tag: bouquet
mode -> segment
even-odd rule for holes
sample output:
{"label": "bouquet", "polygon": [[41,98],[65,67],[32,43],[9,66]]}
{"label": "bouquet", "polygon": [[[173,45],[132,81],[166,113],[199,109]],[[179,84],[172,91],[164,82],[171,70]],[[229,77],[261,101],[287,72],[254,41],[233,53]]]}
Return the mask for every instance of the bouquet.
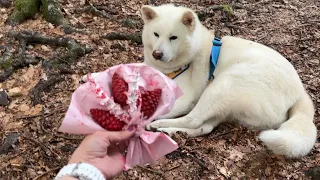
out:
{"label": "bouquet", "polygon": [[157,70],[149,66],[139,63],[121,64],[110,68],[101,72],[86,75],[86,83],[78,87],[72,95],[71,102],[64,119],[59,129],[60,132],[76,134],[91,134],[97,131],[114,131],[127,130],[130,126],[134,126],[137,130],[135,136],[129,140],[128,145],[125,168],[128,169],[136,165],[142,165],[148,163],[155,163],[158,159],[171,152],[177,149],[178,145],[168,136],[162,133],[145,131],[145,126],[156,118],[169,112],[173,107],[175,100],[183,94],[181,90],[175,83],[175,82]]}

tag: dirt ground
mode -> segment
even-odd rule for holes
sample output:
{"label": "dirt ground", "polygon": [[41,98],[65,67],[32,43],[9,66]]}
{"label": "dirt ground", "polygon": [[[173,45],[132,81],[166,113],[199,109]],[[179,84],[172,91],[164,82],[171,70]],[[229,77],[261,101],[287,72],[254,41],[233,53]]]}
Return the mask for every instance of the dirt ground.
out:
{"label": "dirt ground", "polygon": [[[140,62],[143,58],[143,48],[141,44],[125,40],[108,40],[100,37],[111,32],[121,32],[129,34],[141,33],[143,23],[140,17],[139,10],[142,4],[148,4],[148,1],[129,0],[116,2],[89,0],[94,6],[105,7],[105,18],[91,12],[79,12],[78,10],[85,7],[84,1],[72,0],[61,0],[62,11],[72,26],[88,31],[88,34],[76,33],[65,35],[60,27],[56,27],[46,22],[40,14],[34,18],[14,27],[15,31],[23,30],[36,31],[48,36],[65,36],[73,38],[79,42],[91,46],[94,51],[80,58],[72,67],[75,73],[71,75],[63,75],[63,81],[45,90],[41,95],[42,103],[36,106],[32,105],[29,92],[37,84],[40,79],[46,79],[46,75],[40,64],[20,69],[4,82],[0,83],[0,87],[8,91],[14,88],[20,88],[20,94],[11,98],[10,105],[6,107],[0,106],[0,136],[2,140],[2,145],[0,149],[0,179],[52,179],[61,167],[67,163],[68,159],[83,137],[59,133],[57,130],[69,105],[72,93],[79,85],[78,81],[81,76],[89,72],[103,71],[107,68],[120,63]],[[114,179],[265,179],[312,179],[320,179],[320,143],[317,142],[310,154],[300,159],[287,159],[281,156],[275,156],[260,143],[257,138],[259,131],[234,124],[222,124],[205,137],[189,138],[179,135],[173,138],[181,145],[178,150],[159,160],[157,164],[134,168],[119,175]],[[160,4],[169,2],[193,8],[200,16],[202,21],[208,28],[216,30],[216,36],[234,35],[265,44],[275,49],[284,55],[296,68],[303,82],[315,105],[316,110],[315,121],[319,130],[320,126],[320,0],[240,0],[235,2],[236,6],[231,10],[229,5],[219,9],[216,5],[222,5],[230,3],[229,1],[216,0],[162,1],[154,0],[153,3]],[[63,49],[51,46],[38,44],[27,46],[27,53],[31,55],[46,58],[60,55]],[[10,43],[14,49],[16,43],[8,38],[7,34],[11,27],[3,23],[14,8],[0,8],[0,46],[6,46]],[[3,148],[9,137],[13,138],[10,148]]]}

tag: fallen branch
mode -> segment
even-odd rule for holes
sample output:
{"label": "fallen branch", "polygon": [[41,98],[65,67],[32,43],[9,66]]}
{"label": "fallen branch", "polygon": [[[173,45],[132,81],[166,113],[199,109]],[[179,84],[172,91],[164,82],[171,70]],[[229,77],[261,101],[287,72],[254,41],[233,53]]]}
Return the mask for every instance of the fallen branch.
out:
{"label": "fallen branch", "polygon": [[136,43],[140,45],[142,44],[142,38],[141,33],[131,34],[126,34],[113,32],[111,33],[110,33],[101,37],[102,38],[110,40],[129,40],[134,43]]}

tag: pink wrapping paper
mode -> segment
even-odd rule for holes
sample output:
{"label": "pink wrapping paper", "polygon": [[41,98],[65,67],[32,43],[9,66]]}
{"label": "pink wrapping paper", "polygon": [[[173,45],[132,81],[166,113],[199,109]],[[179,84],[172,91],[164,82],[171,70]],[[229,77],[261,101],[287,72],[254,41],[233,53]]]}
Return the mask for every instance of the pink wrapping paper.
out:
{"label": "pink wrapping paper", "polygon": [[[126,122],[129,125],[124,127],[124,130],[134,124],[137,128],[136,135],[130,139],[127,151],[125,168],[128,169],[136,165],[143,165],[147,163],[153,163],[160,158],[178,148],[178,144],[168,136],[159,132],[150,132],[144,130],[146,125],[156,118],[169,112],[173,107],[175,100],[183,94],[181,90],[175,83],[175,82],[157,70],[144,64],[137,63],[131,64],[123,64],[111,67],[105,71],[91,74],[87,76],[87,82],[76,89],[72,96],[70,105],[63,121],[59,129],[60,132],[75,134],[91,134],[97,131],[107,131],[98,125],[90,116],[90,109],[95,108],[103,109],[111,111]],[[150,90],[158,88],[162,88],[162,95],[157,109],[153,115],[148,119],[144,119],[141,115],[139,107],[134,106],[137,99],[141,98],[140,89]],[[128,110],[124,110],[118,105],[114,103],[111,93],[111,84],[112,76],[116,71],[129,85],[128,99],[127,103],[131,106]]]}

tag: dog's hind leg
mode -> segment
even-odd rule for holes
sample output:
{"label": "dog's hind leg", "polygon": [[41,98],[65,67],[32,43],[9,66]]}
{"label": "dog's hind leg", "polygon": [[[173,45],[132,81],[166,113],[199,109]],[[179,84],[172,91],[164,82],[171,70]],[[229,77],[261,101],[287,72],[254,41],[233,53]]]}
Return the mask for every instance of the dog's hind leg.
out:
{"label": "dog's hind leg", "polygon": [[[230,84],[225,81],[220,82],[216,82],[209,85],[201,96],[200,99],[194,108],[185,116],[179,118],[171,119],[165,119],[157,120],[148,125],[147,129],[170,128],[174,127],[178,128],[197,129],[201,127],[206,121],[214,120],[215,122],[210,121],[213,124],[219,124],[228,114],[228,105],[230,101],[229,97],[230,89]],[[231,90],[232,92],[232,87]]]}

